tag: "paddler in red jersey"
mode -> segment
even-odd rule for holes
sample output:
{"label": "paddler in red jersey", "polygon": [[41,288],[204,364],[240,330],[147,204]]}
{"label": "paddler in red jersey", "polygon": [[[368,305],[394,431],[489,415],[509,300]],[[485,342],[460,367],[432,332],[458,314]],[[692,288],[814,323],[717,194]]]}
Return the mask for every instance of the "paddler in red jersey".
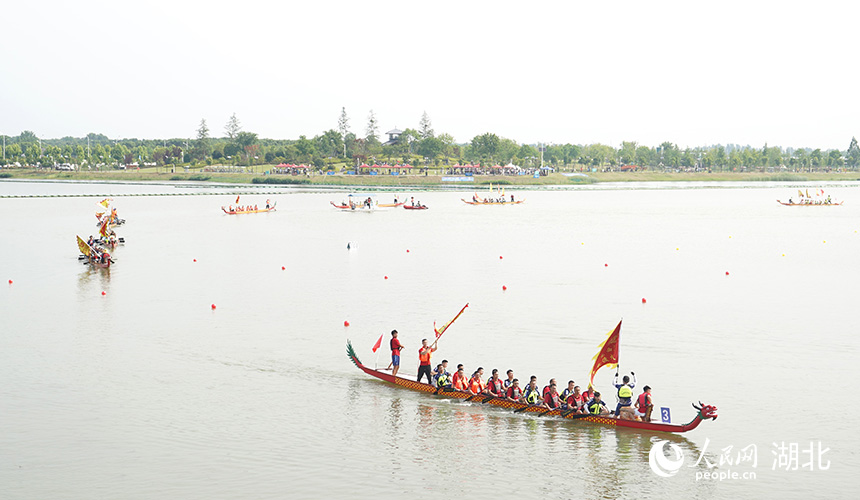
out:
{"label": "paddler in red jersey", "polygon": [[636,408],[635,412],[635,416],[639,418],[643,421],[648,422],[651,420],[651,415],[653,408],[653,404],[651,398],[651,387],[647,385],[643,387],[643,392],[639,395],[635,404]]}
{"label": "paddler in red jersey", "polygon": [[431,364],[430,361],[431,353],[438,349],[434,346],[428,346],[427,339],[422,339],[422,346],[419,350],[419,364],[417,381],[421,382],[423,376],[426,374],[427,382],[428,384],[432,384]]}
{"label": "paddler in red jersey", "polygon": [[556,409],[561,407],[561,400],[558,393],[556,384],[552,383],[549,387],[549,390],[544,397],[543,403],[547,408]]}
{"label": "paddler in red jersey", "polygon": [[512,382],[510,386],[507,390],[506,395],[507,399],[512,401],[521,402],[523,397],[522,391],[519,385],[519,380],[515,378]]}
{"label": "paddler in red jersey", "polygon": [[390,346],[392,353],[392,375],[396,376],[400,366],[400,353],[403,346],[398,339],[398,332],[396,329],[391,331],[392,338],[390,342]]}
{"label": "paddler in red jersey", "polygon": [[498,369],[493,369],[491,377],[487,382],[487,388],[488,392],[494,396],[499,397],[504,397],[505,389],[503,381],[499,378]]}

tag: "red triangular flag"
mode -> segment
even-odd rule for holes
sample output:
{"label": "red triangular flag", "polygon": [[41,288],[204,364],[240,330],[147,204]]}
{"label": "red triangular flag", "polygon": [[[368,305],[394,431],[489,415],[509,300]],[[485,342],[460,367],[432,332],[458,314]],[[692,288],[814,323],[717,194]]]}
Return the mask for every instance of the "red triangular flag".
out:
{"label": "red triangular flag", "polygon": [[374,353],[380,348],[383,338],[384,334],[381,334],[379,338],[374,345],[372,349],[372,350]]}

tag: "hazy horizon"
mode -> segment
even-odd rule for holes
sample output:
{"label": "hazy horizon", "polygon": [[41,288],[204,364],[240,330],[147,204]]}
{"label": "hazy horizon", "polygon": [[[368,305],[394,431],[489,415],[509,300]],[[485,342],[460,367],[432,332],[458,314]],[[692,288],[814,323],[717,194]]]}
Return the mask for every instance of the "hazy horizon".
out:
{"label": "hazy horizon", "polygon": [[5,63],[0,70],[0,134],[15,136],[28,129],[41,138],[84,137],[92,131],[113,138],[194,138],[201,119],[206,119],[212,137],[221,136],[228,118],[235,112],[245,130],[266,138],[291,140],[336,128],[341,109],[346,107],[351,131],[364,136],[369,110],[374,110],[381,134],[392,128],[415,128],[426,111],[436,133],[449,133],[459,144],[488,131],[524,144],[605,144],[618,148],[623,140],[653,147],[667,140],[683,148],[722,144],[844,150],[860,130],[860,109],[854,85],[855,42],[852,35],[860,5],[831,1],[798,4],[728,1],[713,5],[678,1],[628,2],[594,5],[551,1],[529,6],[511,2],[439,2],[413,5],[395,1],[292,3],[274,5],[258,0],[246,0],[238,10],[234,3],[152,0],[145,7],[98,0],[84,0],[73,4],[51,0],[34,4],[18,3],[3,7],[8,21],[3,39]]}

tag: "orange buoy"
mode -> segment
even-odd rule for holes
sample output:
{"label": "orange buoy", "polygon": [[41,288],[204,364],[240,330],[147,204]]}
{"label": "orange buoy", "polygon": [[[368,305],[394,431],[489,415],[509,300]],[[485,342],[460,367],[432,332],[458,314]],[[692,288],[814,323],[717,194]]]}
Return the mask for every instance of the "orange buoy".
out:
{"label": "orange buoy", "polygon": [[641,300],[641,301],[644,305],[646,303],[646,299],[643,297]]}
{"label": "orange buoy", "polygon": [[214,310],[216,309],[216,305],[214,304],[215,303],[211,304],[211,309]]}
{"label": "orange buoy", "polygon": [[349,327],[350,325],[351,324],[347,321],[344,321],[343,325],[345,326],[343,327]]}

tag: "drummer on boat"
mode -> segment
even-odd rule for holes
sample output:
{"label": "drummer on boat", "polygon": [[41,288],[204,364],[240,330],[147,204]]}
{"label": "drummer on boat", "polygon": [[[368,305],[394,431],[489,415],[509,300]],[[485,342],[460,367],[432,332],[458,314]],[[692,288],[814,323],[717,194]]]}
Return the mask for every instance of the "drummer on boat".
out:
{"label": "drummer on boat", "polygon": [[622,409],[623,408],[632,406],[633,389],[636,382],[635,373],[631,372],[633,379],[632,383],[629,376],[624,375],[621,384],[618,383],[618,373],[616,372],[615,378],[613,384],[616,388],[619,401],[614,414],[616,418],[619,417]]}

